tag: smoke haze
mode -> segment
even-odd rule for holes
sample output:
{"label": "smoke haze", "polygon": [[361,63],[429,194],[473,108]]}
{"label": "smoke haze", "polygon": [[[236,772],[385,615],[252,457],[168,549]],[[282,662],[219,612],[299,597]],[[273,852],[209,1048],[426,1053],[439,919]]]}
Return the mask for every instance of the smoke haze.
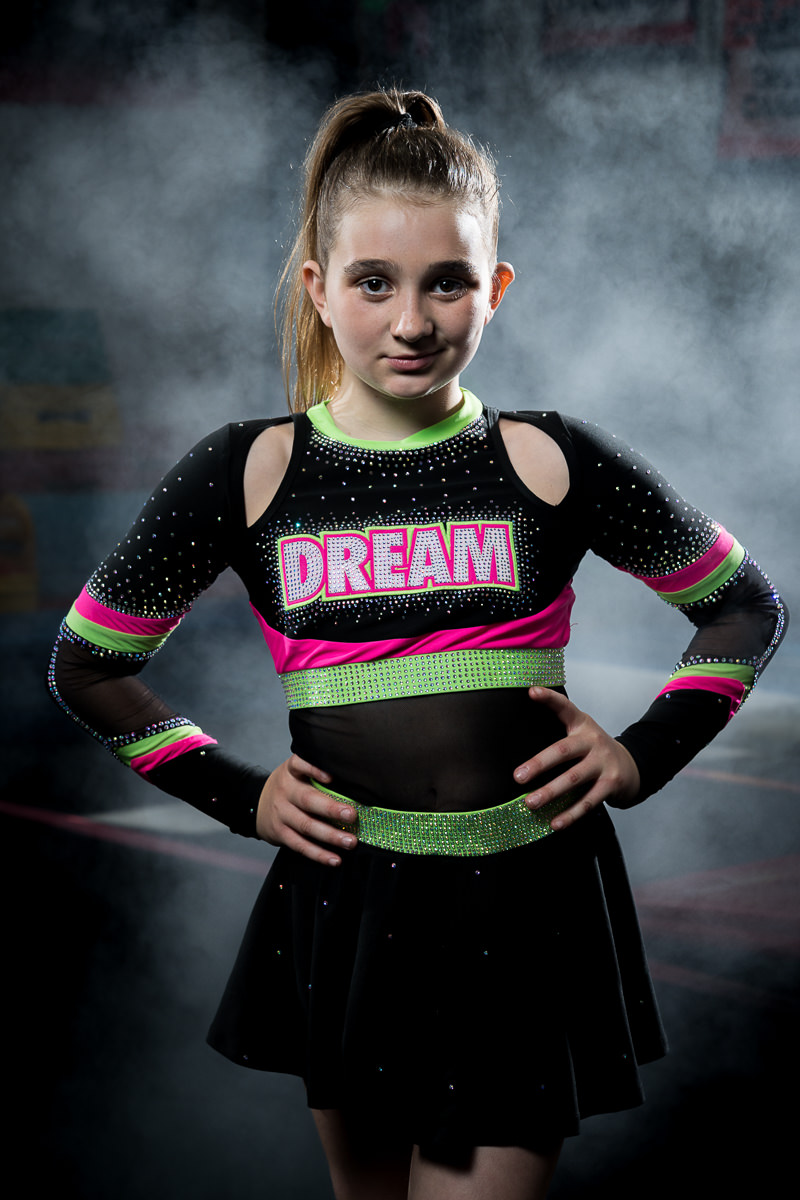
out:
{"label": "smoke haze", "polygon": [[[513,261],[518,276],[464,381],[485,401],[501,408],[554,408],[598,422],[646,454],[690,501],[727,525],[759,560],[791,604],[800,584],[797,553],[800,343],[800,240],[797,235],[799,176],[793,163],[721,162],[716,153],[722,108],[719,63],[699,56],[599,55],[576,64],[546,62],[508,25],[485,32],[474,15],[460,26],[451,5],[434,5],[427,40],[448,29],[453,37],[441,62],[429,54],[418,79],[401,56],[375,73],[437,94],[449,122],[495,148],[504,182],[499,257]],[[300,165],[323,108],[344,89],[337,65],[319,53],[277,52],[233,19],[207,16],[140,39],[129,13],[131,60],[123,90],[100,103],[8,102],[0,105],[0,153],[6,167],[0,233],[4,248],[0,309],[90,309],[99,315],[129,456],[154,466],[147,483],[88,497],[59,594],[73,593],[125,529],[160,473],[204,433],[227,421],[286,412],[273,330],[272,297],[292,222]],[[231,615],[224,602],[199,602],[195,632],[188,621],[151,668],[150,683],[238,752],[271,764],[288,753],[283,704],[246,604]],[[570,691],[614,733],[646,708],[690,638],[687,622],[604,564],[587,563],[579,576]],[[793,794],[767,791],[754,810],[752,790],[689,779],[617,821],[637,883],[799,850]],[[226,968],[191,944],[203,919],[203,944],[234,941],[252,896],[250,884],[204,886],[164,864],[131,871],[147,940],[142,975],[158,993],[182,995],[187,973],[200,987],[188,1019],[201,1026]],[[791,633],[764,683],[729,731],[698,763],[758,778],[766,765],[793,781],[798,747],[797,640]],[[88,811],[145,806],[153,799],[90,745],[69,751]],[[177,1108],[199,1102],[173,1081],[157,1098],[135,1092],[138,1057],[128,1042],[119,1050],[133,1098],[119,1120],[126,1126],[143,1113],[140,1135],[154,1136]],[[39,525],[40,574],[48,571],[50,508],[33,493],[27,497]],[[247,1076],[234,1102],[235,1119],[250,1122],[262,1080]],[[284,1095],[281,1082],[264,1107],[282,1129]],[[189,1051],[173,1039],[168,1061],[192,1074]],[[220,1195],[235,1154],[231,1155],[203,1196]],[[723,1028],[708,1027],[716,1061],[725,1055]],[[190,1157],[193,1133],[186,1116],[176,1139]],[[149,1050],[163,1055],[171,1034],[159,1026]],[[523,4],[508,6],[527,37]],[[225,1140],[235,1120],[215,1112]],[[102,927],[101,944],[112,945],[120,931]],[[215,1064],[215,1085],[231,1087],[230,1078]],[[665,1092],[671,1104],[681,1092],[674,1077]],[[726,969],[718,950],[709,971]],[[153,1000],[140,980],[142,1009]],[[206,1111],[206,1134],[220,1128]]]}

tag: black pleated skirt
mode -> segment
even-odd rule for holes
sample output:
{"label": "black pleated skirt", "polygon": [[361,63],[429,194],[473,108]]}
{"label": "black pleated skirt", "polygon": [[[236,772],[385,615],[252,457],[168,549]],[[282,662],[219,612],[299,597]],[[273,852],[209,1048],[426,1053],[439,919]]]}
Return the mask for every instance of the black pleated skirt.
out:
{"label": "black pleated skirt", "polygon": [[337,869],[321,865],[281,848],[255,906],[233,971],[209,1035],[210,1045],[240,1065],[302,1076],[311,1108],[347,1108],[417,1144],[431,1157],[449,1158],[477,1145],[519,1145],[541,1150],[560,1137],[577,1133],[580,1117],[637,1106],[643,1098],[637,1065],[661,1057],[666,1049],[624,863],[609,815],[602,808],[568,829],[521,848],[481,857],[417,856],[358,845]]}

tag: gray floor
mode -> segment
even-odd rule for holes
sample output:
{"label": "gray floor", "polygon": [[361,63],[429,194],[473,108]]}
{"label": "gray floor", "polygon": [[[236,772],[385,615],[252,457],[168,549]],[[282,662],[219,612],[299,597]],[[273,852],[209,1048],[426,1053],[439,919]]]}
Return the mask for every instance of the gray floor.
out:
{"label": "gray floor", "polygon": [[[298,1081],[235,1068],[205,1046],[204,1035],[272,850],[235,838],[186,807],[141,785],[40,699],[24,690],[18,706],[7,715],[6,785],[0,803],[7,971],[3,990],[9,1051],[5,1058],[7,1163],[17,1158],[29,1192],[36,1185],[56,1187],[60,1200],[196,1200],[331,1197],[325,1169]],[[800,920],[796,701],[783,692],[779,672],[775,683],[665,794],[615,819],[626,849],[672,1051],[667,1059],[644,1069],[649,1102],[638,1111],[588,1120],[581,1136],[568,1142],[552,1192],[554,1200],[589,1195],[631,1197],[766,1194],[793,1165],[791,1097],[796,1069]],[[586,697],[607,685],[609,668],[578,664],[572,678]],[[263,747],[266,762],[278,754],[283,725]]]}

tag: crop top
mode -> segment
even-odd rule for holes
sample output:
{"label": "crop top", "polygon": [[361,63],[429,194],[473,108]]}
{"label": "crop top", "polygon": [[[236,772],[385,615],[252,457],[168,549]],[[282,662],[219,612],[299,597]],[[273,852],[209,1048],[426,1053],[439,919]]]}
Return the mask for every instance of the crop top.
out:
{"label": "crop top", "polygon": [[[746,696],[783,636],[787,618],[781,599],[748,554],[719,524],[689,506],[644,458],[595,426],[552,412],[496,412],[465,391],[462,407],[443,421],[398,443],[361,442],[338,431],[324,403],[293,417],[229,424],[200,441],[161,482],[122,541],[95,571],[62,625],[51,660],[50,692],[69,714],[144,778],[252,837],[266,769],[240,761],[152,692],[138,674],[202,593],[228,564],[241,576],[287,695],[293,751],[331,773],[336,791],[365,803],[412,810],[478,809],[516,796],[513,768],[565,733],[550,710],[530,702],[526,688],[535,683],[564,690],[563,652],[568,640],[573,578],[587,549],[639,579],[687,616],[696,628],[691,643],[646,714],[618,736],[640,768],[640,800],[659,789],[721,729]],[[527,489],[511,465],[498,425],[500,416],[534,425],[556,441],[567,461],[570,488],[561,503],[550,506]],[[294,441],[288,468],[268,509],[247,527],[242,476],[249,448],[265,428],[294,420]]]}

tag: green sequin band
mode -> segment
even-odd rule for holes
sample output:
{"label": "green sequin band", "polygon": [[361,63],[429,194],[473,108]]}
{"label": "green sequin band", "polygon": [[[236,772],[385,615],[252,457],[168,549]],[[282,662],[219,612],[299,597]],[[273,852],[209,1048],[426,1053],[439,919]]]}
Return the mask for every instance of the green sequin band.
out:
{"label": "green sequin band", "polygon": [[289,672],[280,675],[289,710],[363,703],[378,700],[464,691],[536,686],[551,687],[562,686],[565,681],[563,648],[541,649],[476,649],[412,655]]}
{"label": "green sequin band", "polygon": [[357,816],[356,824],[332,822],[338,828],[353,833],[365,844],[397,852],[422,855],[477,856],[498,853],[520,847],[541,839],[555,832],[550,825],[552,818],[575,803],[576,795],[570,794],[557,798],[536,811],[528,808],[522,796],[492,808],[466,812],[412,812],[379,808],[358,803],[327,788],[314,784],[320,790],[356,810]]}

